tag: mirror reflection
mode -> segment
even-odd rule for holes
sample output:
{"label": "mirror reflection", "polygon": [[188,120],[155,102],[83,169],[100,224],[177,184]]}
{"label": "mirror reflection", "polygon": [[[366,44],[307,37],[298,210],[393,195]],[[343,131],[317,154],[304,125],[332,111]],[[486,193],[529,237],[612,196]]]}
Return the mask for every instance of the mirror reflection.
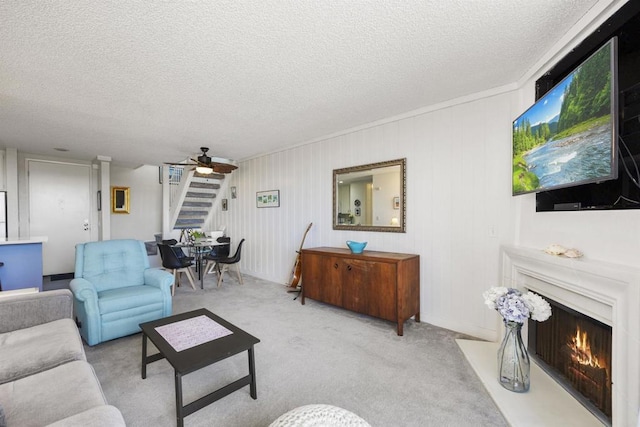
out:
{"label": "mirror reflection", "polygon": [[406,159],[390,161],[333,170],[333,195],[334,229],[370,231],[405,232],[405,209],[404,205],[406,190],[405,167]]}

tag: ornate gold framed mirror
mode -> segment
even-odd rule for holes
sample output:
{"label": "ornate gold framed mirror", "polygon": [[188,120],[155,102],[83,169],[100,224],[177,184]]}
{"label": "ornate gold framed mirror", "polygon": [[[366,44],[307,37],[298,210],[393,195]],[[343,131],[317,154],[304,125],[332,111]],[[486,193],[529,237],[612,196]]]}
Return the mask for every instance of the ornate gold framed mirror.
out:
{"label": "ornate gold framed mirror", "polygon": [[406,159],[394,160],[333,170],[333,229],[341,230],[373,231],[406,233]]}

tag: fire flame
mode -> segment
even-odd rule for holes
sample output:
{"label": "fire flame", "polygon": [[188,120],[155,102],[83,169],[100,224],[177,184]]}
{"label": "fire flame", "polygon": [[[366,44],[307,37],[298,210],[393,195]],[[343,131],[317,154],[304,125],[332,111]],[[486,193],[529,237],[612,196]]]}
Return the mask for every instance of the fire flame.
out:
{"label": "fire flame", "polygon": [[589,340],[586,332],[582,332],[578,326],[576,332],[576,335],[572,338],[572,342],[569,346],[573,352],[572,359],[583,365],[588,365],[593,367],[602,368],[596,355],[592,355]]}

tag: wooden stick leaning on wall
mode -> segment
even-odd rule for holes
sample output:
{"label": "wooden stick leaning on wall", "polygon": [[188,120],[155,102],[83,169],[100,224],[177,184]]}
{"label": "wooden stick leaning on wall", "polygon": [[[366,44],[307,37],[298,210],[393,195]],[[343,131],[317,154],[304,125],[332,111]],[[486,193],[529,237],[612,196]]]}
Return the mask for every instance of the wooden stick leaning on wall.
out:
{"label": "wooden stick leaning on wall", "polygon": [[299,291],[299,287],[301,275],[301,252],[304,242],[309,231],[312,226],[312,223],[310,223],[307,228],[303,236],[296,258],[292,272],[291,278],[287,286],[287,292],[295,292]]}

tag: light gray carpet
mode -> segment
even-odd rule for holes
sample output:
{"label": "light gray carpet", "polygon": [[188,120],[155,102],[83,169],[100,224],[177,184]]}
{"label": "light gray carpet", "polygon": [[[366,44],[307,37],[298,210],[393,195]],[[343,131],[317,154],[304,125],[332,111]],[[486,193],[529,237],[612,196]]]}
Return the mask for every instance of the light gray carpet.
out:
{"label": "light gray carpet", "polygon": [[[252,400],[247,386],[185,418],[185,426],[264,427],[285,412],[301,405],[316,403],[331,404],[350,410],[368,421],[373,427],[406,426],[507,426],[505,421],[455,343],[463,335],[411,320],[405,324],[404,337],[397,336],[394,324],[308,300],[303,307],[282,285],[244,276],[245,284],[240,286],[235,278],[227,275],[221,288],[215,288],[213,275],[207,278],[204,290],[179,287],[174,298],[174,313],[205,307],[262,340],[255,347],[258,400]],[[175,401],[173,369],[164,359],[148,366],[147,380],[140,377],[141,334],[132,336],[86,348],[87,357],[97,373],[108,401],[120,409],[129,426],[175,426]],[[247,374],[247,352],[183,377],[183,385],[185,404]]]}

